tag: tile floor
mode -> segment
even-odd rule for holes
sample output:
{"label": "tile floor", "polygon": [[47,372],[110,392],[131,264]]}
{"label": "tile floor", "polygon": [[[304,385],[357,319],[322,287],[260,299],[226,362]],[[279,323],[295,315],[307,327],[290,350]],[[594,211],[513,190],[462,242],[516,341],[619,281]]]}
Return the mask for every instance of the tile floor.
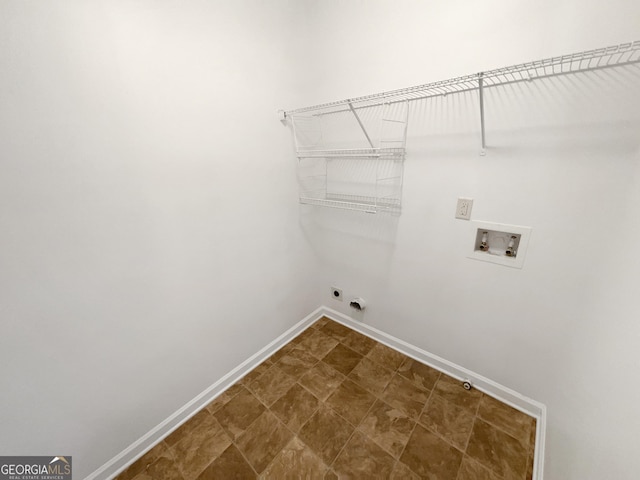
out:
{"label": "tile floor", "polygon": [[373,478],[451,480],[531,480],[536,420],[476,390],[466,391],[458,381],[331,320],[322,318],[224,393],[148,452],[119,476],[117,480],[265,479]]}

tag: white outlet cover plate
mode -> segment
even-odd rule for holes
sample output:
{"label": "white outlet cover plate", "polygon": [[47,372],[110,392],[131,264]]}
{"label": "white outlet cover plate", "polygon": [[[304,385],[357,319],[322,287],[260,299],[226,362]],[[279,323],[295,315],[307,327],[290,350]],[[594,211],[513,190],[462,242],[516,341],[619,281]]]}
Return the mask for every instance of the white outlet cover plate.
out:
{"label": "white outlet cover plate", "polygon": [[[470,224],[469,237],[471,252],[467,258],[494,263],[514,268],[522,269],[526,255],[531,233],[533,228],[526,226],[521,226],[487,222],[483,221],[472,221]],[[517,234],[521,235],[516,258],[499,255],[494,255],[487,252],[479,251],[475,251],[475,243],[478,229],[486,230],[490,230],[508,233]]]}
{"label": "white outlet cover plate", "polygon": [[[339,301],[343,301],[343,294],[342,289],[335,287],[332,286],[331,289],[331,297],[335,300]],[[337,297],[335,294],[337,291],[339,294]]]}
{"label": "white outlet cover plate", "polygon": [[473,198],[459,197],[457,202],[455,218],[469,220],[471,216],[471,213],[473,205]]}

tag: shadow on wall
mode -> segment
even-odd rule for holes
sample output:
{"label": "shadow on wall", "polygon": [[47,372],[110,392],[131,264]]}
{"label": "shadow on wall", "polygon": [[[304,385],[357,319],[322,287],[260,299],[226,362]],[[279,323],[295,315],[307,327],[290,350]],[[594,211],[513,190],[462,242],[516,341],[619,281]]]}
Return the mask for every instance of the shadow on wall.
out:
{"label": "shadow on wall", "polygon": [[491,144],[491,131],[511,131],[524,128],[533,130],[560,127],[564,129],[589,125],[598,125],[633,120],[640,120],[640,106],[637,101],[638,96],[629,94],[637,91],[640,81],[640,65],[635,64],[613,68],[581,72],[487,88],[486,104],[487,140],[489,147],[502,145]]}
{"label": "shadow on wall", "polygon": [[[368,214],[361,212],[313,206],[300,205],[300,225],[308,242],[318,257],[323,259],[324,266],[338,265],[342,268],[355,268],[359,269],[363,267],[360,252],[365,248],[376,261],[367,263],[365,274],[383,278],[388,274],[396,244],[396,239],[399,221],[399,217],[382,214]],[[352,264],[348,259],[354,259]]]}
{"label": "shadow on wall", "polygon": [[[627,121],[631,119],[640,120],[640,106],[637,101],[638,96],[629,94],[637,91],[640,81],[640,65],[633,64],[613,68],[594,70],[501,85],[485,87],[485,124],[488,154],[491,149],[520,146],[523,136],[515,137],[504,135],[501,142],[496,141],[495,133],[544,130],[556,128],[570,129],[588,125],[597,125]],[[441,143],[449,144],[443,153],[451,153],[451,147],[458,149],[459,145],[447,140],[470,134],[477,136],[478,151],[480,147],[480,108],[478,91],[468,91],[411,101],[407,147],[411,149],[414,141],[424,141],[432,146],[431,154],[439,153],[437,146]],[[599,143],[599,138],[595,137],[593,144]]]}

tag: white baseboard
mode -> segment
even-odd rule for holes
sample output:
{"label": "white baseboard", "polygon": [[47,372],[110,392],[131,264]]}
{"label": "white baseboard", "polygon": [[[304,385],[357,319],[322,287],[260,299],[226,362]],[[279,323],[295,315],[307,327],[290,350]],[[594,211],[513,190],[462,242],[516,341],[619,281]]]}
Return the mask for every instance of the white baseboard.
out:
{"label": "white baseboard", "polygon": [[533,475],[534,480],[543,480],[543,470],[546,423],[546,405],[524,396],[517,392],[469,370],[419,348],[330,308],[324,306],[319,309],[322,315],[353,329],[414,359],[430,366],[454,378],[464,381],[469,381],[474,388],[511,406],[516,409],[536,418],[536,442]]}
{"label": "white baseboard", "polygon": [[392,348],[414,359],[430,366],[452,377],[469,382],[477,389],[535,418],[537,422],[536,443],[533,476],[534,480],[543,480],[543,469],[546,422],[546,409],[544,405],[471,371],[430,353],[327,307],[323,306],[317,309],[219,380],[142,437],[88,476],[85,480],[100,480],[113,478],[142,456],[157,443],[166,437],[213,400],[321,317],[325,316]]}
{"label": "white baseboard", "polygon": [[307,328],[323,315],[322,308],[318,308],[266,346],[239,365],[182,407],[161,423],[88,476],[84,480],[104,480],[113,478],[141,457],[157,443],[166,437],[197,413],[217,397]]}

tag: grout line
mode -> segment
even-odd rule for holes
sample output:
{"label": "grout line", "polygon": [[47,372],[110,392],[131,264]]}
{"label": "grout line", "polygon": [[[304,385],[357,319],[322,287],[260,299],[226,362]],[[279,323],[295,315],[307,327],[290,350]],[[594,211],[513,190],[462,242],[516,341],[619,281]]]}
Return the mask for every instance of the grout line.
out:
{"label": "grout line", "polygon": [[[272,412],[270,410],[263,400],[250,390],[249,391],[258,401],[266,409],[262,413],[255,418],[253,422],[252,421],[236,439],[231,437],[232,443],[242,456],[246,462],[250,467],[256,474],[256,479],[258,479],[260,475],[252,464],[246,456],[244,452],[236,442],[243,435],[250,429],[252,425],[256,423],[259,418],[267,412],[274,416],[278,422],[280,422],[279,418]],[[273,460],[273,458],[266,467],[265,465],[265,470],[270,465]],[[274,457],[274,460],[277,455],[277,453]]]}
{"label": "grout line", "polygon": [[[481,420],[488,424],[499,431],[507,435],[522,444],[522,442],[512,434],[508,432],[501,427],[495,424],[490,420],[484,418],[483,416],[479,415],[479,404],[476,412],[476,416]],[[529,430],[526,442],[527,455],[530,453],[531,446],[530,442],[531,428],[531,423],[529,426]],[[532,419],[536,420],[535,418],[522,412],[521,413]],[[535,437],[533,446],[535,451]],[[483,394],[483,398],[489,395]],[[535,432],[535,427],[533,427],[533,428]]]}
{"label": "grout line", "polygon": [[[232,440],[232,444],[240,454],[247,464],[252,470],[256,475],[256,479],[258,479],[259,475],[252,464],[246,457],[244,453],[240,447],[235,443],[235,440]],[[215,458],[213,462],[212,460],[212,464],[215,460]],[[229,448],[228,446],[227,449]],[[221,457],[216,457],[219,458]]]}
{"label": "grout line", "polygon": [[[470,442],[471,434],[470,434],[464,454],[468,456],[468,457],[482,466],[499,478],[503,478],[503,476],[499,475],[492,467],[484,463],[479,459],[468,454],[466,451]],[[482,418],[475,415],[472,427],[471,432],[472,433],[475,426],[477,420],[484,421]],[[526,470],[525,473],[526,476]]]}
{"label": "grout line", "polygon": [[482,396],[476,407],[470,432],[465,445],[464,452],[466,454],[472,434],[473,434],[473,430],[475,426],[476,420],[478,418],[478,413],[480,408],[480,404],[481,404],[484,397],[484,393],[481,392]]}
{"label": "grout line", "polygon": [[430,401],[434,391],[435,391],[435,386],[440,377],[439,375],[438,378],[434,383],[433,387],[429,390],[429,395],[419,414],[418,415],[416,420],[413,420],[410,416],[409,418],[414,421],[414,425],[411,431],[408,436],[407,441],[398,455],[396,463],[400,462],[413,473],[417,475],[409,466],[400,460],[405,451],[408,444],[415,431],[415,430],[418,425],[423,426],[418,422]]}
{"label": "grout line", "polygon": [[[400,460],[404,453],[406,449],[406,448],[410,441],[415,431],[416,427],[419,424],[416,420],[412,429],[409,435],[408,434],[408,439],[401,451],[398,455],[398,462],[400,462],[404,464],[411,472],[416,473],[406,464]],[[419,476],[421,475],[415,474]]]}
{"label": "grout line", "polygon": [[[333,467],[336,461],[340,456],[355,433],[357,429],[355,427],[353,431],[351,434],[340,450],[336,455],[332,461],[330,467],[333,471]],[[338,413],[334,411],[336,414]]]}
{"label": "grout line", "polygon": [[[527,454],[531,453],[530,452],[530,443],[528,439],[527,442],[526,446],[522,444],[522,441],[515,437],[510,433],[506,431],[500,427],[487,420],[481,416],[478,415],[477,418],[486,423],[497,430],[515,440],[520,443],[527,450]],[[534,443],[534,452],[535,450],[535,441]]]}
{"label": "grout line", "polygon": [[[359,429],[363,422],[371,412],[378,401],[385,403],[380,396],[384,391],[390,382],[390,380],[380,394],[376,394],[371,392],[363,386],[348,377],[360,364],[364,358],[368,358],[366,355],[356,351],[343,343],[343,339],[336,339],[341,345],[357,354],[361,357],[355,367],[350,371],[348,375],[343,375],[344,377],[340,385],[345,381],[348,380],[355,384],[373,397],[375,399],[362,417],[345,443],[338,453],[337,453],[330,466],[331,471],[336,461],[354,436],[357,433],[363,436],[380,448],[394,460],[393,468],[397,462],[397,460],[393,455],[363,432],[359,430]],[[345,418],[328,404],[325,403],[325,405],[329,408],[337,415],[351,425],[354,424]],[[374,364],[379,365],[378,363],[373,361],[369,358]],[[396,371],[392,371],[391,379],[395,372]],[[380,342],[375,341],[377,345]],[[389,371],[386,367],[382,367]],[[367,354],[372,350],[370,349]]]}
{"label": "grout line", "polygon": [[467,454],[467,452],[472,434],[474,429],[477,417],[478,416],[474,416],[473,419],[469,435],[466,442],[464,450],[464,454]]}
{"label": "grout line", "polygon": [[429,395],[418,416],[416,421],[418,424],[419,420],[425,412],[432,398],[435,393],[435,383],[437,383],[437,380],[429,391]]}
{"label": "grout line", "polygon": [[[310,354],[313,358],[317,360],[312,366],[308,367],[304,373],[296,378],[294,385],[297,385],[302,388],[314,397],[318,402],[317,406],[302,425],[300,426],[299,431],[303,430],[302,429],[315,414],[324,406],[328,408],[335,413],[341,418],[343,417],[333,410],[330,406],[325,403],[326,399],[322,400],[315,396],[315,394],[309,390],[303,385],[299,382],[301,378],[305,376],[309,371],[317,366],[323,359],[319,359],[314,355]],[[332,470],[333,461],[329,466],[325,461],[320,455],[301,438],[299,437],[298,433],[293,431],[289,426],[281,422],[288,431],[296,438],[308,448],[312,451],[315,456],[327,467],[327,471],[325,474]],[[330,368],[334,370],[342,376],[340,384],[347,378],[340,372],[339,372],[329,365],[325,364]],[[278,417],[271,409],[271,407],[265,405],[266,408],[280,421]],[[273,462],[278,455],[276,454],[265,470],[267,469],[269,465]],[[340,341],[331,336],[327,336],[333,339],[341,343]],[[273,402],[272,406],[276,404],[279,400],[279,399]],[[323,333],[319,329],[315,329],[316,333],[317,332]],[[338,458],[340,453],[339,451],[334,460]],[[293,343],[294,339],[286,345]],[[330,393],[327,397],[327,399],[332,395]],[[327,354],[335,348],[334,346]],[[345,445],[346,445],[351,437],[350,436]],[[345,418],[344,420],[351,424]],[[311,327],[317,323],[316,321]],[[286,393],[280,397],[281,399]]]}

